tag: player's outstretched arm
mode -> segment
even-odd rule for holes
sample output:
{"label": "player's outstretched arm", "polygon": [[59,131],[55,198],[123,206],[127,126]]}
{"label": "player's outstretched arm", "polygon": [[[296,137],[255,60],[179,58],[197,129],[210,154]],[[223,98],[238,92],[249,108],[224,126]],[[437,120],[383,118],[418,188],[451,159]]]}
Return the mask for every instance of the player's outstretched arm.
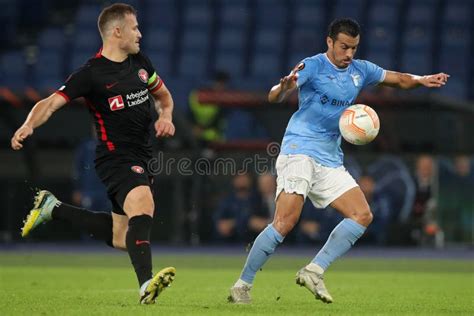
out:
{"label": "player's outstretched arm", "polygon": [[34,129],[42,125],[49,119],[52,114],[67,103],[64,97],[63,97],[55,93],[48,97],[37,102],[30,112],[22,126],[15,132],[11,140],[11,147],[15,150],[20,150],[23,146],[22,142],[28,137],[33,134]]}
{"label": "player's outstretched arm", "polygon": [[437,88],[441,87],[445,85],[450,75],[444,73],[440,73],[431,75],[419,76],[406,73],[402,73],[393,71],[387,71],[384,81],[381,84],[388,86],[404,89],[409,89],[416,88],[422,86],[433,88]]}
{"label": "player's outstretched arm", "polygon": [[279,84],[272,87],[268,95],[268,101],[271,103],[277,103],[282,102],[297,86],[297,82],[298,75],[294,70],[287,76],[281,78]]}
{"label": "player's outstretched arm", "polygon": [[166,137],[173,136],[175,132],[175,128],[172,122],[172,116],[173,112],[174,104],[171,94],[167,88],[163,83],[162,85],[157,91],[152,94],[155,99],[155,105],[156,109],[159,114],[159,119],[155,123],[156,137]]}

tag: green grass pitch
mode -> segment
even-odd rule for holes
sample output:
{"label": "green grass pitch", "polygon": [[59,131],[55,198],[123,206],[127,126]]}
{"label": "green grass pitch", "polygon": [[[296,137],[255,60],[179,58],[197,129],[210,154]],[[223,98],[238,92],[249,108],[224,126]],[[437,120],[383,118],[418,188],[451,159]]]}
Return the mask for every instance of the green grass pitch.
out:
{"label": "green grass pitch", "polygon": [[151,306],[138,305],[137,283],[126,253],[52,253],[40,252],[24,253],[0,252],[0,315],[432,315],[474,315],[474,266],[472,261],[395,259],[369,259],[343,258],[336,262],[326,274],[325,282],[336,302],[327,305],[315,300],[307,290],[296,285],[294,280],[295,272],[310,259],[276,254],[258,274],[252,291],[253,305],[234,305],[227,303],[228,289],[239,275],[245,256],[193,255],[159,255],[159,251],[155,251],[154,262],[156,269],[171,265],[177,268],[177,277],[172,286],[159,297],[156,304]]}

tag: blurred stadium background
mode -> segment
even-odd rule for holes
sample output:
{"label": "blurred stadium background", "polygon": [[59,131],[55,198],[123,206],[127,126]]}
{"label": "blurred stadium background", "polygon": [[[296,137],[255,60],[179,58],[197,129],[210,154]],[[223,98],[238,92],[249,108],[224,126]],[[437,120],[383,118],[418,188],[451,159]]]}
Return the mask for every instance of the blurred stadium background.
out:
{"label": "blurred stadium background", "polygon": [[[153,235],[154,240],[171,245],[246,244],[271,218],[271,201],[265,193],[272,184],[261,184],[259,160],[272,171],[275,155],[272,146],[281,141],[287,121],[296,108],[296,98],[282,105],[266,105],[265,95],[272,85],[304,57],[325,51],[326,27],[334,17],[354,17],[362,26],[361,45],[356,57],[370,60],[387,69],[423,75],[442,71],[451,75],[448,84],[440,90],[421,89],[410,91],[376,88],[364,92],[358,100],[375,108],[381,118],[381,133],[372,144],[361,147],[344,144],[347,167],[356,179],[363,179],[376,219],[371,230],[360,243],[379,246],[473,247],[474,179],[473,159],[474,111],[474,2],[465,0],[127,0],[136,8],[143,38],[141,44],[142,50],[149,56],[174,97],[177,135],[171,139],[154,141],[158,165],[189,158],[192,167],[184,171],[174,166],[158,173],[155,182],[157,213]],[[0,194],[2,203],[0,215],[0,242],[4,244],[19,243],[21,222],[31,204],[34,188],[46,188],[65,201],[106,210],[107,205],[93,176],[91,126],[86,108],[80,99],[60,111],[44,126],[37,130],[22,152],[13,152],[9,146],[11,136],[36,101],[56,90],[73,70],[98,51],[101,45],[96,23],[101,8],[111,2],[88,0],[0,0],[3,37],[0,47]],[[322,243],[339,219],[333,210],[317,211],[308,204],[300,224],[286,243],[313,247]],[[53,224],[41,229],[28,241],[89,241],[88,237],[68,226]],[[215,172],[196,172],[195,166],[216,166],[216,160],[224,157],[235,164]],[[233,175],[244,166],[250,173],[250,180]]]}

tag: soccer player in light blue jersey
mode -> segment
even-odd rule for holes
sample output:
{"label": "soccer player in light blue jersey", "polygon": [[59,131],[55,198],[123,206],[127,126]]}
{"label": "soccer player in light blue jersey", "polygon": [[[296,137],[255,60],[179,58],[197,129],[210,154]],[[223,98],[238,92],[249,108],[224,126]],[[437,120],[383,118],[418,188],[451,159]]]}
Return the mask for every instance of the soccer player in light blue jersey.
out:
{"label": "soccer player in light blue jersey", "polygon": [[250,292],[256,273],[298,222],[306,196],[319,208],[324,208],[330,205],[341,213],[345,218],[333,230],[324,246],[316,255],[309,264],[299,270],[296,275],[296,283],[307,288],[318,299],[326,303],[332,303],[333,299],[326,288],[323,279],[323,274],[333,261],[348,251],[362,235],[372,220],[373,215],[363,194],[356,182],[343,166],[343,154],[340,147],[341,137],[338,127],[339,117],[346,108],[353,104],[360,91],[365,87],[379,84],[406,89],[422,86],[433,88],[439,88],[446,84],[449,75],[442,73],[432,75],[420,76],[386,70],[368,61],[354,59],[360,39],[360,26],[352,19],[337,19],[330,24],[327,40],[327,52],[306,58],[301,62],[269,92],[268,98],[271,103],[283,101],[294,89],[298,88],[299,107],[290,120],[283,138],[281,152],[276,163],[277,174],[276,209],[273,222],[264,229],[256,239],[251,249],[240,277],[230,290],[229,302],[238,303],[251,303]]}

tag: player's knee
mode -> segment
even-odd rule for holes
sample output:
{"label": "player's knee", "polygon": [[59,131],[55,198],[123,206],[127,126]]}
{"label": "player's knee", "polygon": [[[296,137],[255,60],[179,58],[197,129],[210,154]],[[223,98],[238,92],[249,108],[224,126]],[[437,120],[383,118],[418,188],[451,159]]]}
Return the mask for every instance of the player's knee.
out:
{"label": "player's knee", "polygon": [[153,198],[150,191],[144,190],[137,190],[133,189],[127,196],[124,205],[124,210],[129,218],[142,215],[147,215],[153,217],[154,210],[155,206],[154,203]]}
{"label": "player's knee", "polygon": [[298,221],[298,218],[295,216],[288,216],[284,217],[276,217],[273,222],[273,224],[272,224],[277,231],[284,237],[289,233],[290,233]]}
{"label": "player's knee", "polygon": [[369,207],[367,209],[356,212],[355,220],[360,224],[366,227],[369,226],[373,219],[373,215]]}

